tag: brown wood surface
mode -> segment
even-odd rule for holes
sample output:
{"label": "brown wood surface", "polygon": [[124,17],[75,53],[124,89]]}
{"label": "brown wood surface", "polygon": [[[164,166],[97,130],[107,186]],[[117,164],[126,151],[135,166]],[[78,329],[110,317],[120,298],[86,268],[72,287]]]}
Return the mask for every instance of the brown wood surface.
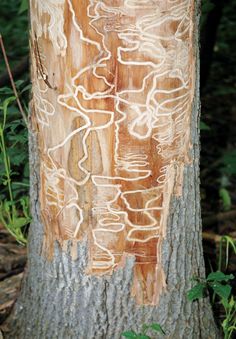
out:
{"label": "brown wood surface", "polygon": [[31,33],[33,96],[32,104],[34,129],[39,132],[41,191],[40,195],[41,213],[45,231],[44,253],[53,257],[53,244],[56,239],[64,246],[67,240],[80,240],[87,236],[90,246],[88,274],[98,275],[109,274],[124,264],[128,256],[136,256],[132,292],[139,304],[156,304],[165,282],[160,255],[162,240],[165,236],[171,195],[182,195],[182,180],[184,166],[189,163],[190,135],[190,124],[194,87],[195,62],[193,52],[193,26],[194,0],[163,1],[159,0],[94,0],[42,1],[31,1]]}

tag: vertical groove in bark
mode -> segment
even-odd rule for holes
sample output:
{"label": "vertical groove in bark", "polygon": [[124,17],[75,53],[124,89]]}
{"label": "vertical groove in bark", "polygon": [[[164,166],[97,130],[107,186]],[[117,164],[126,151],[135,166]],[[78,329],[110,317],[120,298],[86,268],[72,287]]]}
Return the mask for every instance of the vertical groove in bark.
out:
{"label": "vertical groove in bark", "polygon": [[[187,192],[192,185],[192,180],[194,176],[194,167],[192,166],[185,171],[184,194],[182,201],[175,199],[172,204],[172,210],[170,221],[172,228],[167,233],[167,238],[163,248],[163,262],[167,275],[168,290],[161,298],[159,307],[147,306],[137,306],[129,293],[132,283],[133,258],[129,259],[124,268],[120,268],[110,277],[97,277],[84,275],[83,271],[87,265],[87,242],[80,243],[78,250],[78,259],[73,262],[69,253],[63,253],[58,245],[56,245],[54,258],[50,263],[36,251],[31,251],[28,267],[28,274],[24,283],[23,293],[17,303],[12,321],[13,332],[9,334],[6,338],[35,339],[49,338],[54,339],[75,338],[88,339],[97,338],[118,339],[123,330],[132,328],[137,330],[143,322],[160,322],[167,333],[167,338],[179,339],[184,338],[213,338],[217,338],[211,311],[208,301],[203,301],[199,304],[187,302],[186,292],[190,287],[190,280],[193,275],[199,275],[199,268],[202,264],[202,255],[199,249],[199,222],[194,228],[192,212],[189,207],[194,205],[194,195]],[[35,229],[40,230],[32,235],[42,239],[39,233],[43,225],[37,224]],[[171,245],[178,241],[179,247],[173,246],[171,251]],[[189,198],[187,206],[184,201]]]}
{"label": "vertical groove in bark", "polygon": [[[117,268],[111,276],[98,277],[84,273],[88,263],[88,238],[84,238],[78,244],[76,261],[71,259],[70,248],[63,252],[57,242],[54,243],[54,256],[50,262],[41,254],[44,228],[40,221],[40,213],[38,192],[39,176],[39,160],[37,152],[37,143],[35,130],[31,134],[30,150],[31,156],[31,183],[32,213],[35,222],[31,225],[28,268],[24,281],[21,295],[9,320],[12,331],[6,334],[6,338],[23,339],[76,339],[116,339],[121,338],[121,332],[128,329],[139,330],[142,323],[159,322],[167,333],[166,338],[173,339],[189,338],[194,339],[217,339],[217,334],[209,302],[205,299],[198,303],[187,302],[186,293],[191,286],[191,279],[193,275],[204,276],[204,270],[201,239],[199,191],[199,136],[198,123],[199,115],[198,64],[195,95],[192,111],[191,129],[192,133],[192,155],[193,163],[185,167],[183,178],[183,193],[181,197],[172,198],[165,239],[162,248],[162,261],[167,281],[167,291],[162,295],[158,306],[138,306],[130,293],[132,285],[135,260],[133,256],[127,258],[123,267]],[[196,22],[198,22],[198,12],[196,12]]]}

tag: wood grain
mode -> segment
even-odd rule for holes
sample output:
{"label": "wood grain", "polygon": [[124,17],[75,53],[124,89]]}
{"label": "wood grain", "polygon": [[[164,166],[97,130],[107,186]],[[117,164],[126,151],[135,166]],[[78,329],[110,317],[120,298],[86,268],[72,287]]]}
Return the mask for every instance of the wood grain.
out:
{"label": "wood grain", "polygon": [[189,163],[190,137],[190,121],[194,89],[195,65],[192,44],[194,0],[163,1],[159,0],[107,0],[103,1],[51,0],[31,2],[33,104],[35,127],[38,131],[41,162],[41,191],[40,198],[42,219],[45,229],[45,250],[49,256],[53,254],[53,244],[56,239],[63,245],[68,240],[88,238],[90,243],[88,274],[99,275],[110,274],[118,267],[123,266],[128,256],[135,256],[134,275],[132,293],[138,304],[156,304],[165,285],[165,279],[161,264],[161,244],[165,236],[171,196],[181,196],[184,166]]}

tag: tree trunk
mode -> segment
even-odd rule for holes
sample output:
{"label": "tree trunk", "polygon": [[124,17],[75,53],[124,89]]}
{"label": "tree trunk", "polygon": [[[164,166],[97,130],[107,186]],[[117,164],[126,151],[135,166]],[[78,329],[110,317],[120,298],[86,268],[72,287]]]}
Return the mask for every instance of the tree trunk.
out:
{"label": "tree trunk", "polygon": [[198,2],[191,0],[162,1],[158,0],[83,0],[31,1],[31,38],[33,94],[31,114],[32,126],[30,133],[31,193],[33,222],[30,229],[28,266],[21,292],[10,321],[11,329],[7,338],[120,338],[122,331],[131,329],[138,330],[143,323],[157,322],[161,324],[168,338],[218,338],[208,300],[191,303],[185,298],[193,276],[204,276],[201,236],[199,196],[199,165],[198,12]]}

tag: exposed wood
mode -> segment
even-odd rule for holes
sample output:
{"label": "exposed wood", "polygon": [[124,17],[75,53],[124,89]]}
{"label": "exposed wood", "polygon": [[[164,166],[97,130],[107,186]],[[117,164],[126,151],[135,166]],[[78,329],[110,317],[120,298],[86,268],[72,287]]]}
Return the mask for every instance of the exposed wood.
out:
{"label": "exposed wood", "polygon": [[128,256],[136,256],[132,291],[138,303],[156,304],[165,283],[160,256],[162,240],[165,236],[171,195],[181,196],[184,164],[189,163],[190,135],[190,121],[195,79],[195,65],[192,43],[194,0],[168,2],[156,1],[87,1],[57,1],[52,2],[32,1],[31,6],[33,101],[35,120],[39,133],[41,165],[41,210],[45,231],[45,251],[51,256],[55,239],[63,245],[65,240],[82,239],[86,236],[90,240],[88,274],[100,275],[109,273],[123,265]]}
{"label": "exposed wood", "polygon": [[[119,0],[90,1],[38,0],[31,2],[32,36],[32,76],[33,80],[32,127],[30,137],[31,198],[33,221],[30,232],[28,271],[25,277],[21,295],[8,322],[10,330],[5,338],[24,339],[39,338],[120,339],[122,331],[130,329],[139,330],[142,323],[159,322],[171,339],[192,338],[214,339],[218,338],[208,299],[190,304],[186,297],[193,276],[204,276],[204,270],[201,240],[199,191],[199,135],[198,44],[197,40],[198,28],[198,2],[187,0]],[[167,286],[165,293],[160,294],[166,282]]]}

